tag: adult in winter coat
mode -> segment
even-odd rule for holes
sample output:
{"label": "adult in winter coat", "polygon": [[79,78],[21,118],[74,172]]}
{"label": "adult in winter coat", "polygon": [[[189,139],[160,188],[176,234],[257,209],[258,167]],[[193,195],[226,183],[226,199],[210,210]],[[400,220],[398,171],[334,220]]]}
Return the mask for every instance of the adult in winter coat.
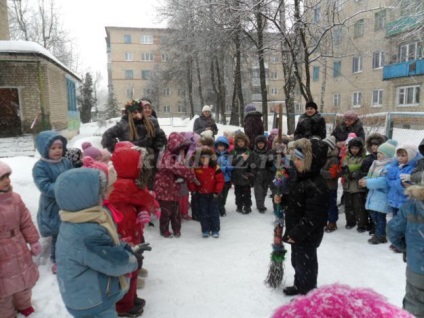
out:
{"label": "adult in winter coat", "polygon": [[[109,201],[123,216],[123,220],[118,223],[118,233],[124,241],[134,245],[144,242],[143,231],[144,224],[143,219],[145,214],[149,218],[148,213],[154,213],[155,209],[155,200],[146,188],[139,188],[136,182],[140,175],[140,171],[143,160],[141,152],[125,146],[121,147],[121,143],[118,143],[111,159],[117,174],[118,179],[114,184],[114,189],[109,197]],[[131,276],[129,290],[121,300],[116,305],[117,313],[135,313],[139,311],[139,305],[137,301],[137,284],[138,270],[136,269]]]}
{"label": "adult in winter coat", "polygon": [[[39,234],[31,219],[30,213],[19,195],[13,191],[10,180],[11,168],[6,163],[0,161],[0,244],[1,248],[0,257],[0,316],[6,318],[15,318],[17,311],[25,316],[29,316],[34,310],[31,304],[31,291],[39,276],[36,264],[32,261],[32,255],[37,256],[41,251],[41,246],[39,242]],[[27,245],[29,243],[30,250]]]}
{"label": "adult in winter coat", "polygon": [[407,202],[400,208],[399,213],[388,223],[389,235],[390,240],[395,247],[401,251],[406,252],[406,292],[403,301],[403,308],[412,314],[417,317],[424,317],[424,256],[422,251],[424,244],[424,224],[422,220],[424,219],[424,184],[420,183],[407,188],[405,191],[409,198]]}
{"label": "adult in winter coat", "polygon": [[164,132],[159,127],[157,120],[153,117],[148,117],[143,115],[142,103],[136,100],[132,100],[125,105],[125,114],[117,124],[104,132],[101,143],[103,147],[108,149],[112,154],[116,143],[120,141],[131,141],[135,146],[144,147],[152,151],[156,156],[166,143],[166,137]]}
{"label": "adult in winter coat", "polygon": [[[311,290],[317,287],[318,265],[317,250],[322,240],[327,221],[329,202],[329,191],[326,182],[319,173],[326,162],[328,148],[327,144],[322,141],[316,140],[300,139],[295,142],[295,165],[297,172],[297,179],[294,186],[290,190],[288,197],[288,207],[286,213],[286,228],[283,237],[283,241],[291,244],[291,263],[295,270],[294,285],[286,288],[282,291],[287,295],[307,294]],[[274,199],[278,204],[281,199],[281,196],[275,196]]]}
{"label": "adult in winter coat", "polygon": [[244,128],[244,132],[247,136],[249,140],[249,147],[252,151],[255,144],[255,140],[257,136],[264,134],[264,125],[262,120],[262,116],[263,116],[261,112],[257,111],[255,105],[249,104],[245,106],[244,113],[245,111],[243,127]]}
{"label": "adult in winter coat", "polygon": [[65,158],[67,140],[54,131],[44,131],[38,134],[35,140],[36,147],[41,157],[35,164],[32,170],[34,182],[40,192],[39,206],[37,214],[37,222],[39,231],[42,237],[52,237],[51,251],[52,269],[54,274],[57,270],[55,259],[55,245],[60,225],[59,211],[60,209],[56,201],[54,190],[54,186],[57,178],[62,173],[73,168],[71,161]]}
{"label": "adult in winter coat", "polygon": [[305,138],[310,139],[313,137],[319,137],[322,141],[326,136],[326,123],[324,118],[320,114],[317,109],[318,109],[317,104],[312,101],[308,101],[305,106],[305,113],[300,116],[294,134],[294,139],[296,140],[301,138]]}
{"label": "adult in winter coat", "polygon": [[92,317],[113,318],[117,317],[115,304],[125,293],[128,289],[128,283],[127,278],[123,276],[137,269],[138,263],[136,257],[126,248],[126,244],[120,243],[114,222],[108,210],[104,209],[101,205],[107,186],[107,180],[105,174],[99,170],[88,168],[81,168],[68,171],[60,176],[55,185],[55,190],[58,203],[61,209],[61,216],[62,222],[57,244],[58,279],[59,289],[67,310],[74,317]]}
{"label": "adult in winter coat", "polygon": [[357,138],[358,137],[363,139],[361,140],[365,140],[365,133],[362,122],[359,118],[357,113],[353,111],[349,110],[350,111],[345,112],[343,116],[343,122],[336,126],[331,135],[333,135],[336,139],[337,146],[340,150],[344,146],[349,134],[351,133],[355,133]]}
{"label": "adult in winter coat", "polygon": [[178,238],[181,234],[181,216],[178,212],[178,206],[181,184],[177,179],[181,178],[187,182],[195,180],[195,175],[191,168],[187,167],[185,163],[185,158],[191,143],[180,134],[176,132],[169,134],[167,147],[163,155],[157,165],[158,171],[155,178],[154,189],[161,208],[160,229],[161,236],[169,237],[173,236],[169,230],[169,224],[171,224],[174,234]]}
{"label": "adult in winter coat", "polygon": [[211,107],[207,105],[204,105],[202,109],[202,113],[200,117],[196,118],[193,125],[193,131],[199,135],[206,130],[211,130],[213,133],[213,135],[217,135],[218,129],[214,119],[212,117],[211,111]]}

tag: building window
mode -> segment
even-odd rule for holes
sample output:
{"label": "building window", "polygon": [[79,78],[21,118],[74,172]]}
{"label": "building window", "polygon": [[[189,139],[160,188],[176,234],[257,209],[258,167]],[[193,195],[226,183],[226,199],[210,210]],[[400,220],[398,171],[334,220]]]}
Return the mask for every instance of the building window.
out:
{"label": "building window", "polygon": [[277,72],[270,72],[270,79],[278,79],[278,75]]}
{"label": "building window", "polygon": [[364,19],[359,19],[354,25],[354,38],[362,37],[364,34]]}
{"label": "building window", "polygon": [[125,79],[129,80],[134,78],[133,70],[125,70]]}
{"label": "building window", "polygon": [[386,16],[386,10],[382,10],[382,11],[375,13],[374,31],[376,31],[381,30],[385,28]]}
{"label": "building window", "polygon": [[320,6],[316,6],[314,9],[314,17],[313,19],[314,23],[319,23],[321,19],[321,8]]}
{"label": "building window", "polygon": [[337,94],[334,94],[333,99],[333,107],[337,108],[341,106],[340,105],[341,96],[338,92]]}
{"label": "building window", "polygon": [[143,44],[153,44],[153,36],[151,35],[141,35],[140,39],[140,43]]}
{"label": "building window", "polygon": [[352,107],[361,107],[362,101],[362,93],[360,92],[355,92],[353,93],[352,94]]}
{"label": "building window", "polygon": [[169,105],[165,105],[164,107],[163,105],[163,112],[166,113],[170,113],[171,111],[170,112],[171,107]]}
{"label": "building window", "polygon": [[420,86],[416,85],[418,86],[409,86],[401,87],[397,88],[397,94],[398,106],[418,106],[420,102]]}
{"label": "building window", "polygon": [[372,106],[375,107],[380,107],[382,106],[383,94],[383,90],[381,89],[374,89],[372,95]]}
{"label": "building window", "polygon": [[124,60],[127,61],[133,61],[133,53],[129,52],[125,52],[124,55]]}
{"label": "building window", "polygon": [[152,53],[141,53],[141,61],[154,61],[154,54]]}
{"label": "building window", "polygon": [[279,61],[278,55],[275,54],[271,55],[271,59],[270,57],[271,63],[278,63]]}
{"label": "building window", "polygon": [[333,63],[333,77],[337,77],[341,76],[341,61],[337,61]]}
{"label": "building window", "polygon": [[313,68],[313,72],[312,77],[313,81],[317,81],[319,80],[319,76],[320,68],[319,66],[314,66]]}
{"label": "building window", "polygon": [[164,88],[163,91],[163,95],[168,96],[172,95],[171,94],[171,90],[168,88]]}
{"label": "building window", "polygon": [[276,88],[271,88],[270,94],[273,95],[278,95],[278,89]]}
{"label": "building window", "polygon": [[142,70],[141,73],[141,77],[143,80],[147,80],[150,79],[150,71],[148,70]]}
{"label": "building window", "polygon": [[384,65],[384,52],[380,51],[373,53],[373,63],[372,65],[373,69],[379,69],[383,67]]}
{"label": "building window", "polygon": [[411,61],[416,60],[422,57],[423,57],[421,53],[422,47],[422,43],[420,42],[413,42],[415,43],[404,44],[406,45],[401,45],[399,49],[399,61],[402,62]]}
{"label": "building window", "polygon": [[333,42],[335,46],[337,46],[341,44],[343,40],[343,30],[341,26],[336,26],[333,31]]}
{"label": "building window", "polygon": [[134,95],[134,88],[127,88],[126,91],[126,95],[127,99],[133,99]]}
{"label": "building window", "polygon": [[178,106],[178,112],[181,113],[186,113],[187,111],[186,106]]}
{"label": "building window", "polygon": [[127,34],[125,34],[124,37],[124,43],[127,44],[131,44],[132,42],[131,35]]}
{"label": "building window", "polygon": [[169,55],[167,54],[163,54],[165,53],[161,54],[162,63],[163,62],[165,62],[169,61]]}
{"label": "building window", "polygon": [[362,58],[360,57],[354,57],[352,61],[352,71],[353,73],[357,73],[362,72]]}

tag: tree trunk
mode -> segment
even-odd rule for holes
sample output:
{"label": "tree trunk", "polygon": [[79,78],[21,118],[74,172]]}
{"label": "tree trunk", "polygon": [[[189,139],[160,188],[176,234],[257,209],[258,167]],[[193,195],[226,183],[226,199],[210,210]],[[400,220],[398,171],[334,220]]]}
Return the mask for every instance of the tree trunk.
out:
{"label": "tree trunk", "polygon": [[216,81],[215,76],[215,70],[214,65],[216,62],[216,57],[214,57],[211,62],[210,65],[210,71],[212,88],[215,94],[216,102],[216,122],[219,122],[219,111],[220,103],[219,98],[220,100],[219,94],[219,90],[218,90]]}
{"label": "tree trunk", "polygon": [[220,95],[219,93],[219,99],[220,103],[219,104],[222,120],[221,119],[222,124],[226,125],[225,107],[226,105],[226,90],[225,83],[224,68],[225,64],[224,59],[220,59],[223,61],[221,69],[219,66],[218,59],[217,61],[217,65],[218,83]]}
{"label": "tree trunk", "polygon": [[205,104],[202,92],[202,84],[200,71],[199,60],[197,55],[196,54],[195,61],[196,65],[196,69],[198,84],[198,92],[200,100],[200,104],[202,108]]}
{"label": "tree trunk", "polygon": [[321,92],[319,110],[321,112],[323,112],[324,108],[324,101],[326,88],[327,72],[327,58],[323,58],[323,71],[322,75]]}
{"label": "tree trunk", "polygon": [[239,126],[243,121],[244,114],[242,105],[244,105],[242,89],[241,68],[241,53],[240,32],[240,27],[238,24],[234,36],[234,42],[236,51],[235,54],[235,61],[234,84],[234,89],[232,105],[232,112],[231,116],[230,125]]}
{"label": "tree trunk", "polygon": [[194,112],[193,93],[192,72],[192,62],[193,64],[192,58],[188,58],[186,64],[187,64],[186,71],[186,75],[187,85],[188,95],[190,110],[191,117],[189,118],[193,118],[194,116]]}

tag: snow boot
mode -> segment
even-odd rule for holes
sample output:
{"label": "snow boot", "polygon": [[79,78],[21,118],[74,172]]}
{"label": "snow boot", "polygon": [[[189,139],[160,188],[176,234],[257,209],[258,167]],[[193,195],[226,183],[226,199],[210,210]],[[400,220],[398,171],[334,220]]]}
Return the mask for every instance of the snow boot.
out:
{"label": "snow boot", "polygon": [[371,239],[368,240],[368,243],[374,245],[387,243],[387,240],[385,236],[374,235]]}
{"label": "snow boot", "polygon": [[299,294],[299,291],[296,286],[289,286],[291,287],[287,287],[283,289],[283,293],[287,296],[294,296]]}
{"label": "snow boot", "polygon": [[325,228],[326,229],[324,229],[326,233],[330,233],[335,231],[336,229],[337,231],[337,227],[336,223],[330,222],[329,222]]}
{"label": "snow boot", "polygon": [[32,306],[27,308],[22,310],[18,310],[18,312],[26,317],[30,316],[31,314],[35,312],[34,308]]}
{"label": "snow boot", "polygon": [[141,316],[144,310],[143,311],[143,306],[135,304],[133,308],[130,310],[126,312],[118,312],[118,317],[128,317],[133,318]]}

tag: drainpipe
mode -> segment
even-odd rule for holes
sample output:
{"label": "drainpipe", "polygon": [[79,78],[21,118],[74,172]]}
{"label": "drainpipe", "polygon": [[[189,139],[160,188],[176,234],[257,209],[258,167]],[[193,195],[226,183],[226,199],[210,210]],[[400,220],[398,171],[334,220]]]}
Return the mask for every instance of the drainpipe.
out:
{"label": "drainpipe", "polygon": [[41,120],[41,131],[48,129],[49,124],[47,120],[46,121],[46,116],[44,106],[45,108],[45,102],[44,85],[42,71],[41,62],[37,62],[38,83],[40,95],[40,100]]}

